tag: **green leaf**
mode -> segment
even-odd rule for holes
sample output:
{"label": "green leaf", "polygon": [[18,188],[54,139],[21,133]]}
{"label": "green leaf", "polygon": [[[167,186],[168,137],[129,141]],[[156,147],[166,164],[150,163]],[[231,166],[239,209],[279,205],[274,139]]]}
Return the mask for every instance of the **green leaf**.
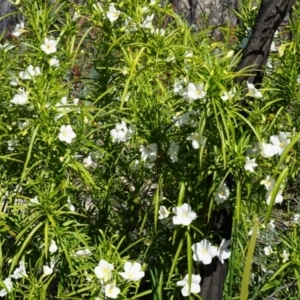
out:
{"label": "green leaf", "polygon": [[249,288],[251,276],[251,269],[254,253],[257,235],[258,230],[259,226],[259,220],[255,221],[252,234],[248,245],[248,249],[246,258],[245,263],[242,280],[241,291],[240,296],[240,300],[248,300],[248,296],[249,292],[248,288]]}

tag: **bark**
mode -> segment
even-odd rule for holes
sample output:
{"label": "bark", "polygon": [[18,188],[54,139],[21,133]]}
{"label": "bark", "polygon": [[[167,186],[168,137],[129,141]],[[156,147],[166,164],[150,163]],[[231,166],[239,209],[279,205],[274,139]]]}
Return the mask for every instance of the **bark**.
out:
{"label": "bark", "polygon": [[246,72],[251,76],[241,76],[236,78],[235,83],[240,83],[246,81],[253,83],[259,86],[261,84],[263,77],[263,70],[269,54],[271,45],[275,32],[288,14],[295,2],[295,0],[264,0],[261,4],[257,18],[250,39],[243,52],[242,58],[236,70],[239,71],[245,68],[251,67],[251,70]]}

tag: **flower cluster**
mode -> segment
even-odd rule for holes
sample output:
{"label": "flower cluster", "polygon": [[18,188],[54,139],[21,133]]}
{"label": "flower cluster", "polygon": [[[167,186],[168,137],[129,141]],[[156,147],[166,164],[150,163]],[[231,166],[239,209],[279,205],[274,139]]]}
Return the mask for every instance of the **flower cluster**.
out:
{"label": "flower cluster", "polygon": [[[185,203],[180,206],[171,208],[174,214],[174,215],[172,219],[173,225],[181,225],[186,226],[190,225],[192,221],[193,221],[197,218],[197,214],[193,211],[192,210],[189,204]],[[164,220],[168,218],[170,213],[170,211],[164,206],[160,206],[159,212],[159,218],[160,220]]]}
{"label": "flower cluster", "polygon": [[[104,290],[105,296],[109,298],[116,299],[120,293],[120,288],[116,286],[116,280],[113,280],[114,265],[110,263],[103,259],[101,259],[98,265],[94,270],[95,276],[99,279],[101,284],[104,284]],[[117,273],[124,279],[128,282],[132,281],[134,282],[138,281],[143,278],[145,274],[140,263],[136,262],[133,263],[129,262],[125,262],[124,267],[124,272]]]}
{"label": "flower cluster", "polygon": [[223,262],[224,264],[224,259],[228,259],[230,257],[231,253],[231,252],[228,248],[230,241],[228,240],[223,239],[219,247],[214,246],[206,239],[205,239],[201,241],[201,242],[193,244],[192,247],[193,255],[193,259],[198,262],[202,262],[205,265],[210,264],[213,258],[213,257],[217,256],[222,264]]}
{"label": "flower cluster", "polygon": [[40,67],[34,67],[31,65],[29,65],[26,69],[25,71],[20,71],[19,74],[20,78],[24,80],[30,80],[34,78],[35,77],[39,76],[41,73]]}
{"label": "flower cluster", "polygon": [[[273,179],[268,175],[267,175],[265,179],[260,182],[260,184],[264,185],[267,191],[266,194],[266,202],[269,206],[273,193],[275,184],[275,180]],[[276,195],[275,198],[275,203],[281,203],[283,202],[283,198],[282,193],[283,193],[283,189],[280,189]]]}
{"label": "flower cluster", "polygon": [[[223,239],[219,247],[212,246],[212,245],[206,238],[200,242],[192,245],[193,259],[198,262],[202,262],[204,265],[211,264],[213,257],[217,256],[222,264],[224,263],[224,260],[229,258],[232,252],[228,248],[230,241]],[[189,279],[187,274],[184,279],[177,282],[177,286],[182,286],[181,292],[184,297],[188,296],[192,293],[200,293],[201,289],[200,285],[201,279],[200,275],[196,275],[192,274],[191,277],[191,284],[189,287]]]}
{"label": "flower cluster", "polygon": [[157,154],[157,144],[155,143],[151,143],[153,144],[149,144],[146,146],[141,146],[139,150],[141,153],[141,159],[142,161],[146,161],[148,159],[151,161],[149,162],[154,162],[156,160]]}
{"label": "flower cluster", "polygon": [[197,125],[193,117],[197,115],[196,111],[192,110],[189,111],[184,113],[178,116],[175,116],[173,117],[174,125],[179,127],[183,125],[185,125],[189,126],[194,127]]}
{"label": "flower cluster", "polygon": [[121,123],[116,124],[115,128],[110,131],[110,133],[112,137],[112,142],[115,143],[125,142],[131,139],[131,138],[135,131],[134,126],[131,125],[130,124],[128,128],[126,122],[122,121],[121,122]]}
{"label": "flower cluster", "polygon": [[173,88],[174,93],[179,95],[185,99],[189,104],[193,103],[195,100],[204,99],[207,93],[206,92],[203,83],[196,83],[190,82],[184,89],[184,80],[178,79],[176,79],[174,85],[174,90]]}
{"label": "flower cluster", "polygon": [[[270,138],[270,143],[266,143],[256,144],[247,149],[246,154],[249,155],[255,155],[260,154],[262,157],[267,158],[274,157],[272,156],[278,155],[280,156],[288,145],[289,145],[291,141],[290,136],[291,138],[291,133],[289,132],[279,132],[279,134],[277,135],[272,135]],[[252,158],[252,160],[248,155],[245,159],[245,163],[244,168],[245,170],[250,172],[254,172],[256,170],[254,170],[258,165],[256,162],[256,158]]]}
{"label": "flower cluster", "polygon": [[281,155],[287,146],[290,144],[291,140],[290,141],[291,133],[289,132],[279,132],[279,134],[277,135],[272,135],[270,138],[270,143],[262,143],[261,146],[261,151],[260,153],[262,157],[267,158],[273,157],[275,155]]}
{"label": "flower cluster", "polygon": [[19,262],[19,267],[15,269],[14,273],[8,277],[4,280],[3,279],[3,283],[5,287],[4,289],[0,290],[0,297],[4,297],[5,296],[12,291],[13,287],[12,278],[16,280],[21,279],[19,278],[27,277],[27,275],[25,267],[25,263],[22,261]]}

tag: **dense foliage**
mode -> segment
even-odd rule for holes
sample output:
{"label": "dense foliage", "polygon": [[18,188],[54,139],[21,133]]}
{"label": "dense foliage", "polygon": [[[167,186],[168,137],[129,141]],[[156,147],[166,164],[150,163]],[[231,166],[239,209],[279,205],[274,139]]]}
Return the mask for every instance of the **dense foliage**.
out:
{"label": "dense foliage", "polygon": [[[300,291],[299,215],[293,201],[293,183],[298,179],[300,126],[299,69],[299,7],[294,10],[295,21],[278,34],[267,66],[263,86],[259,90],[250,84],[235,86],[232,81],[239,75],[235,71],[248,28],[253,25],[257,9],[253,9],[251,1],[246,1],[238,16],[244,20],[243,28],[222,28],[224,39],[221,43],[209,38],[209,29],[200,31],[187,25],[169,6],[163,7],[153,0],[149,3],[140,0],[111,2],[84,1],[81,5],[65,1],[25,1],[17,5],[25,19],[1,45],[0,136],[1,249],[0,253],[2,288],[0,295],[9,299],[97,299],[180,299],[184,296],[200,299],[200,270],[214,259],[225,260],[230,257],[230,268],[223,299],[246,299],[249,287],[249,299],[298,299]],[[217,232],[211,232],[208,222],[212,213],[227,205],[234,208],[233,237],[230,242],[223,240],[221,245],[215,243]],[[284,30],[288,30],[293,38],[287,39]],[[248,106],[241,105],[246,97]],[[232,184],[227,184],[228,177],[232,178]]]}

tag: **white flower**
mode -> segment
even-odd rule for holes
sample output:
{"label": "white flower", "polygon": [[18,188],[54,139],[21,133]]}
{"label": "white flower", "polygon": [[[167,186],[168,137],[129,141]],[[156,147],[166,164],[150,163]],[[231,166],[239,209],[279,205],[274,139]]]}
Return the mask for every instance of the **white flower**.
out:
{"label": "white flower", "polygon": [[43,276],[48,276],[52,274],[53,272],[53,267],[50,267],[46,265],[44,265],[43,268]]}
{"label": "white flower", "polygon": [[13,86],[18,86],[19,84],[18,78],[16,77],[11,77],[10,80],[10,85]]}
{"label": "white flower", "polygon": [[199,99],[203,99],[205,97],[206,93],[204,90],[204,84],[200,83],[201,84],[189,83],[187,87],[186,91],[184,95],[184,97],[188,99],[189,103],[191,103],[195,100]]}
{"label": "white flower", "polygon": [[70,144],[72,141],[76,136],[76,135],[71,126],[72,125],[62,125],[60,129],[59,138],[60,141],[63,141]]}
{"label": "white flower", "polygon": [[229,198],[230,191],[226,184],[224,183],[222,183],[218,188],[216,191],[216,195],[215,195],[214,199],[218,204],[222,203]]}
{"label": "white flower", "polygon": [[21,121],[18,122],[18,126],[20,130],[23,130],[31,123],[27,120],[23,122]]}
{"label": "white flower", "polygon": [[201,136],[196,132],[192,133],[187,137],[187,140],[191,140],[192,142],[192,147],[195,149],[199,149],[201,145],[202,146],[205,146],[206,138],[205,136]]}
{"label": "white flower", "polygon": [[244,166],[245,170],[250,172],[254,172],[254,168],[258,166],[256,162],[255,164],[255,158],[251,159],[248,157],[247,156],[245,160],[245,164]]}
{"label": "white flower", "polygon": [[30,199],[29,206],[33,206],[41,204],[40,203],[37,196],[35,196],[35,197]]}
{"label": "white flower", "polygon": [[182,95],[182,94],[184,90],[183,86],[184,80],[176,78],[175,77],[175,81],[173,86],[173,90],[175,94],[177,94]]}
{"label": "white flower", "polygon": [[180,126],[185,125],[194,127],[196,124],[195,120],[192,118],[189,117],[191,116],[195,116],[196,114],[197,113],[193,110],[186,112],[179,116],[174,116],[171,118],[175,121],[174,124],[176,126]]}
{"label": "white flower", "polygon": [[272,41],[270,49],[270,52],[277,52],[278,51],[278,47],[276,45],[274,41]]}
{"label": "white flower", "polygon": [[75,11],[73,16],[72,21],[76,21],[80,18],[80,14],[76,11]]}
{"label": "white flower", "polygon": [[265,248],[264,246],[264,251],[265,255],[269,256],[270,255],[273,253],[273,250],[271,246],[266,246]]}
{"label": "white flower", "polygon": [[270,59],[268,59],[266,65],[267,68],[272,69],[273,69],[273,61]]}
{"label": "white flower", "polygon": [[15,37],[18,37],[22,35],[25,31],[26,32],[24,29],[24,22],[22,21],[18,24],[17,24],[13,32],[12,31],[12,35]]}
{"label": "white flower", "polygon": [[280,255],[282,258],[282,262],[284,263],[289,260],[289,252],[288,254],[286,250],[285,249],[281,255]]}
{"label": "white flower", "polygon": [[271,136],[270,138],[270,142],[278,149],[277,152],[280,156],[282,154],[284,150],[288,145],[291,141],[291,139],[289,139],[290,135],[291,135],[290,132],[280,132],[278,136],[276,135]]}
{"label": "white flower", "polygon": [[141,25],[141,27],[147,29],[151,29],[153,28],[152,21],[154,17],[154,14],[151,15],[146,17]]}
{"label": "white flower", "polygon": [[130,262],[126,262],[124,265],[124,271],[126,272],[120,272],[119,274],[125,279],[129,281],[137,281],[141,279],[145,275],[144,271],[141,271],[141,264],[137,262],[132,263]]}
{"label": "white flower", "polygon": [[[228,51],[225,57],[226,58],[230,58],[234,55],[234,51],[233,50],[229,50],[231,51]],[[234,89],[235,89],[235,88],[234,87]]]}
{"label": "white flower", "polygon": [[83,166],[86,168],[92,167],[92,168],[97,166],[97,165],[94,161],[93,163],[92,159],[90,155],[89,156],[83,159]]}
{"label": "white flower", "polygon": [[91,251],[88,249],[82,249],[84,250],[79,250],[75,252],[75,256],[88,256],[92,255]]}
{"label": "white flower", "polygon": [[42,44],[40,48],[41,48],[41,50],[45,52],[47,54],[55,53],[57,50],[56,45],[57,47],[57,42],[56,40],[52,38],[48,39],[49,38],[44,38],[44,44]]}
{"label": "white flower", "polygon": [[17,138],[14,138],[14,140],[7,141],[8,146],[7,150],[10,151],[14,151],[16,147],[18,142]]}
{"label": "white flower", "polygon": [[58,249],[58,248],[55,241],[53,240],[52,239],[49,247],[49,251],[51,254],[55,253]]}
{"label": "white flower", "polygon": [[70,111],[71,111],[71,108],[68,106],[70,106],[68,102],[67,101],[67,97],[62,97],[60,102],[59,102],[55,105],[59,114],[58,113],[55,117],[55,120],[57,120],[61,118],[61,117],[65,115]]}
{"label": "white flower", "polygon": [[[271,188],[267,191],[266,196],[266,202],[269,206],[272,197],[273,189],[274,188]],[[275,202],[273,203],[281,203],[283,202],[283,198],[282,193],[284,191],[278,191],[278,192],[275,198]]]}
{"label": "white flower", "polygon": [[40,67],[34,67],[31,65],[29,65],[26,69],[25,71],[20,71],[19,73],[19,77],[20,75],[21,79],[25,80],[29,80],[33,79],[33,77],[39,76],[41,73]]}
{"label": "white flower", "polygon": [[221,99],[224,101],[230,100],[234,97],[236,93],[236,89],[234,88],[228,91],[229,92],[225,91],[223,93],[223,95],[221,95]]}
{"label": "white flower", "polygon": [[49,60],[49,65],[52,67],[58,67],[60,64],[60,60],[55,56],[53,57]]}
{"label": "white flower", "polygon": [[274,230],[275,228],[275,223],[274,222],[276,221],[272,220],[267,224],[267,228],[271,230]]}
{"label": "white flower", "polygon": [[193,51],[192,50],[188,50],[184,53],[184,57],[188,59],[194,56]]}
{"label": "white flower", "polygon": [[168,217],[170,213],[168,209],[164,206],[160,206],[160,208],[158,212],[159,214],[159,219],[162,220],[168,218]]}
{"label": "white flower", "polygon": [[298,223],[300,220],[300,214],[294,214],[293,218],[293,222]]}
{"label": "white flower", "polygon": [[110,133],[112,137],[112,141],[113,143],[118,142],[125,142],[132,138],[132,134],[133,135],[135,130],[133,126],[131,125],[127,128],[126,122],[122,121],[121,122],[121,123],[116,124],[114,129],[111,130]]}
{"label": "white flower", "polygon": [[248,92],[247,96],[249,96],[255,98],[261,98],[263,97],[261,92],[255,88],[255,86],[251,83],[250,83],[247,81]]}
{"label": "white flower", "polygon": [[174,162],[178,162],[178,157],[179,145],[177,144],[173,141],[171,141],[168,153],[170,156],[171,161],[174,163]]}
{"label": "white flower", "polygon": [[3,282],[5,286],[5,289],[2,289],[0,292],[0,297],[3,297],[7,295],[7,292],[11,292],[13,288],[13,285],[10,277],[9,277],[7,278],[3,281]]}
{"label": "white flower", "polygon": [[107,284],[105,287],[105,296],[109,298],[116,299],[118,296],[120,292],[120,289],[113,284]]}
{"label": "white flower", "polygon": [[25,263],[22,261],[20,261],[19,264],[19,268],[16,268],[12,276],[11,274],[10,277],[15,279],[16,280],[23,277],[26,277],[27,275],[25,268]]}
{"label": "white flower", "polygon": [[[248,236],[251,236],[253,232],[253,228],[254,227],[250,228],[249,233],[248,231]],[[259,233],[259,228],[257,231],[257,236]]]}
{"label": "white flower", "polygon": [[211,263],[212,259],[214,256],[218,255],[218,251],[217,247],[211,245],[211,243],[206,239],[205,239],[200,242],[192,245],[193,255],[193,259],[198,262],[202,261],[204,265],[207,265]]}
{"label": "white flower", "polygon": [[149,11],[149,7],[147,6],[143,6],[141,9],[143,14],[144,13],[145,13]]}
{"label": "white flower", "polygon": [[268,158],[272,157],[278,153],[278,148],[272,144],[266,143],[262,143],[261,146],[261,151],[260,153],[262,157],[267,158]]}
{"label": "white flower", "polygon": [[196,294],[200,293],[201,290],[200,285],[201,278],[200,275],[196,275],[192,274],[191,277],[191,286],[189,287],[188,277],[188,273],[184,278],[183,280],[179,281],[176,282],[177,286],[183,286],[183,288],[181,290],[182,295],[185,297],[189,296],[191,292]]}
{"label": "white flower", "polygon": [[260,184],[264,185],[267,190],[268,190],[274,186],[275,185],[275,181],[276,180],[272,179],[268,174],[265,179],[260,182]]}
{"label": "white flower", "polygon": [[26,92],[23,88],[19,88],[18,91],[18,92],[13,98],[10,102],[16,105],[26,105],[28,102],[28,98],[29,92]]}
{"label": "white flower", "polygon": [[146,146],[141,146],[139,150],[141,153],[141,157],[142,161],[146,161],[148,157],[151,162],[152,162],[156,160],[157,154],[157,144],[155,143],[151,143],[153,144],[150,144],[145,147]]}
{"label": "white flower", "polygon": [[224,263],[224,259],[228,259],[230,257],[231,253],[231,252],[228,248],[228,247],[230,244],[230,240],[223,239],[218,249],[218,253],[217,255],[219,259],[222,264]]}
{"label": "white flower", "polygon": [[114,7],[115,4],[114,3],[110,3],[109,7],[109,11],[106,13],[106,17],[108,18],[111,23],[112,23],[118,19],[120,15],[121,12]]}
{"label": "white flower", "polygon": [[68,197],[67,200],[67,205],[69,210],[74,212],[75,211],[75,207],[74,206],[71,202],[70,197]]}
{"label": "white flower", "polygon": [[190,205],[186,203],[185,203],[180,206],[181,207],[176,207],[172,209],[175,215],[173,218],[173,222],[175,225],[179,225],[181,224],[185,226],[190,225],[192,221],[196,219],[197,218],[197,214],[193,211],[191,209]]}
{"label": "white flower", "polygon": [[110,279],[112,275],[112,271],[114,270],[114,266],[106,261],[106,260],[101,259],[97,267],[95,267],[94,272],[97,278],[104,280],[104,282],[106,282]]}

